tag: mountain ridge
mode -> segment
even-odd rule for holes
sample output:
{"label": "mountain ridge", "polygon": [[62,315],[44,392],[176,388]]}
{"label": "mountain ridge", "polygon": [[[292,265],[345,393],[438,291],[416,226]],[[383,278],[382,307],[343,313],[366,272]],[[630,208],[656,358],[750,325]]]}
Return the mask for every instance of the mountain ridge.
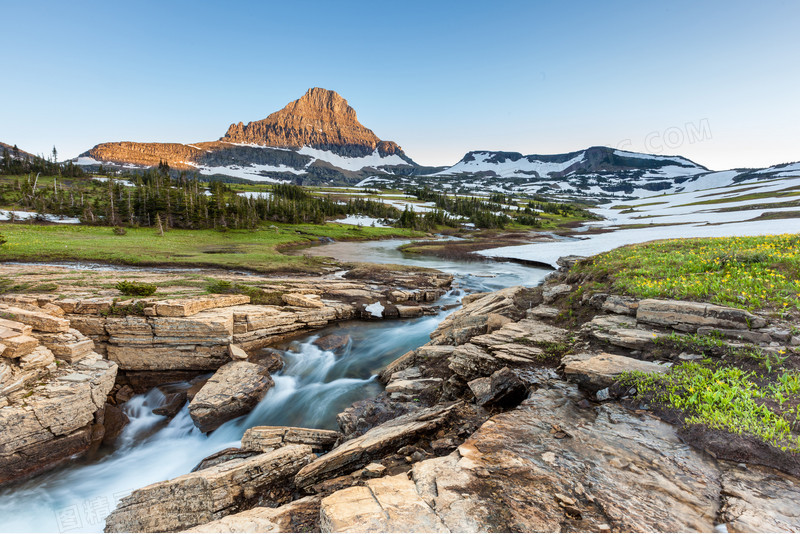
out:
{"label": "mountain ridge", "polygon": [[246,123],[232,123],[220,140],[191,143],[156,143],[125,141],[100,143],[76,158],[75,163],[86,166],[110,165],[124,168],[153,167],[164,161],[177,170],[194,171],[207,176],[223,176],[258,181],[293,181],[299,183],[351,182],[360,180],[371,170],[383,169],[408,173],[419,166],[405,154],[397,143],[380,139],[372,131],[359,123],[354,109],[335,91],[312,87],[301,97],[263,119]]}
{"label": "mountain ridge", "polygon": [[350,157],[362,157],[370,155],[377,149],[382,157],[403,152],[394,141],[383,141],[358,121],[356,111],[337,92],[320,88],[311,88],[300,98],[288,104],[282,109],[271,114],[267,118],[245,124],[241,122],[231,124],[224,136],[220,138],[220,142],[228,142],[290,148],[300,148],[304,146],[330,151]]}
{"label": "mountain ridge", "polygon": [[609,198],[621,195],[646,195],[684,190],[705,183],[720,183],[727,180],[739,181],[747,177],[764,178],[796,171],[796,164],[783,164],[765,169],[746,169],[715,171],[679,155],[647,154],[600,146],[559,154],[524,154],[517,152],[478,150],[468,151],[454,166],[426,167],[416,164],[395,142],[383,140],[359,122],[354,108],[336,91],[315,87],[266,118],[246,123],[234,121],[219,140],[193,143],[144,143],[125,141],[99,144],[79,156],[74,163],[86,166],[104,165],[121,170],[155,166],[165,160],[173,169],[198,173],[208,178],[232,181],[283,182],[311,185],[366,185],[370,183],[399,189],[422,186],[464,194],[495,192],[562,195],[580,198]]}

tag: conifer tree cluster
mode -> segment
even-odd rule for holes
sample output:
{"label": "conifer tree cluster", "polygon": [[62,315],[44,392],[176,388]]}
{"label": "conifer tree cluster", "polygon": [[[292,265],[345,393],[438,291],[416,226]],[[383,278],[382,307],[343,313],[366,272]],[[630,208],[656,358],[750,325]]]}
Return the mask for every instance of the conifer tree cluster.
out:
{"label": "conifer tree cluster", "polygon": [[488,201],[473,197],[461,197],[457,196],[451,197],[445,194],[434,191],[426,187],[405,190],[406,193],[426,202],[433,202],[438,210],[443,210],[455,216],[462,217],[480,228],[503,228],[511,222],[511,218],[502,213],[503,206],[495,202]]}
{"label": "conifer tree cluster", "polygon": [[11,149],[3,147],[2,154],[0,157],[0,175],[18,175],[30,173],[53,176],[80,177],[85,175],[82,168],[73,164],[71,160],[60,164],[57,160],[58,152],[54,146],[50,157],[38,156],[33,156],[20,150],[15,144]]}

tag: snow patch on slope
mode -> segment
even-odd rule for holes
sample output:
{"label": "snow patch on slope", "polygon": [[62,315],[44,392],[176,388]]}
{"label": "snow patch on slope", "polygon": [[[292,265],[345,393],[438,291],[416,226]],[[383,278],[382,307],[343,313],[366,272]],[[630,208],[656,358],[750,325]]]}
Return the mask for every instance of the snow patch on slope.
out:
{"label": "snow patch on slope", "polygon": [[573,158],[562,163],[546,162],[537,160],[531,161],[525,156],[514,161],[508,158],[502,162],[489,162],[488,160],[497,155],[491,152],[473,152],[472,155],[474,159],[470,161],[461,161],[448,169],[431,175],[432,176],[439,176],[463,173],[472,173],[492,171],[502,177],[510,177],[519,174],[523,176],[530,176],[526,173],[534,172],[543,177],[555,172],[562,172],[570,166],[583,160],[584,152],[580,153]]}
{"label": "snow patch on slope", "polygon": [[300,154],[310,156],[314,158],[331,164],[342,169],[353,171],[358,171],[366,167],[371,167],[376,168],[380,166],[391,165],[408,165],[408,163],[396,154],[389,155],[384,157],[380,155],[377,149],[371,154],[363,157],[348,157],[339,155],[328,151],[305,146],[296,151]]}

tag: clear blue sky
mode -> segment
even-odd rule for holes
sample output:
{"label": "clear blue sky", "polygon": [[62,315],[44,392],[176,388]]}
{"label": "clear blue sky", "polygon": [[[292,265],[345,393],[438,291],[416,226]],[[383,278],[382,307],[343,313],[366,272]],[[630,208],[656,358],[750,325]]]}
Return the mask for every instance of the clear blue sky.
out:
{"label": "clear blue sky", "polygon": [[800,1],[691,1],[349,2],[179,2],[51,2],[2,0],[0,11],[4,74],[0,87],[0,139],[35,153],[49,153],[54,144],[62,156],[74,156],[100,142],[125,140],[188,142],[219,139],[230,123],[262,119],[314,86],[337,90],[357,111],[360,121],[383,139],[397,141],[418,164],[454,164],[467,150],[486,149],[555,154],[598,144],[686,156],[713,169],[771,164],[800,160]]}

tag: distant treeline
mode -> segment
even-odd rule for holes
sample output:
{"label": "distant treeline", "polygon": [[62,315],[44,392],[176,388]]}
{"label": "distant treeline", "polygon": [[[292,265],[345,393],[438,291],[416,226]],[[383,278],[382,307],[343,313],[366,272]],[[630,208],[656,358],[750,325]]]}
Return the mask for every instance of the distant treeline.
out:
{"label": "distant treeline", "polygon": [[413,196],[420,200],[427,202],[433,202],[437,209],[445,211],[452,215],[462,217],[480,228],[503,228],[511,222],[511,218],[502,213],[503,206],[495,202],[482,200],[474,197],[453,197],[432,190],[426,187],[405,189],[405,193]]}
{"label": "distant treeline", "polygon": [[364,198],[354,198],[341,202],[325,197],[312,196],[300,186],[285,184],[275,184],[269,195],[254,197],[237,194],[229,185],[220,182],[202,183],[182,173],[173,178],[166,163],[120,180],[110,177],[104,182],[96,182],[75,187],[73,182],[49,178],[46,185],[31,174],[0,186],[0,201],[6,203],[13,202],[35,212],[77,217],[86,224],[117,226],[162,226],[176,228],[255,228],[265,222],[300,223],[323,223],[326,219],[353,214],[361,214],[380,219],[399,219],[402,213],[395,207]]}
{"label": "distant treeline", "polygon": [[44,175],[74,177],[80,177],[85,176],[83,169],[69,161],[65,163],[57,163],[57,150],[53,148],[51,159],[40,156],[34,156],[19,150],[15,144],[11,149],[3,147],[2,154],[0,158],[0,175],[17,175],[31,173],[38,173]]}
{"label": "distant treeline", "polygon": [[320,224],[329,219],[357,214],[386,221],[398,227],[428,230],[443,226],[457,227],[468,221],[478,228],[503,228],[512,222],[532,227],[541,226],[540,212],[569,216],[592,217],[591,213],[574,205],[551,202],[539,196],[520,206],[509,196],[497,193],[486,199],[464,196],[450,196],[424,187],[407,189],[406,193],[434,205],[434,209],[422,212],[409,207],[402,211],[391,205],[363,197],[334,198],[312,194],[301,186],[275,183],[267,195],[241,195],[224,182],[200,182],[196,176],[172,170],[163,161],[158,167],[117,178],[109,176],[104,180],[73,180],[84,172],[70,163],[57,164],[55,148],[52,160],[4,154],[0,164],[3,173],[15,173],[18,177],[0,185],[0,205],[20,205],[25,209],[44,214],[75,217],[88,224],[116,226],[148,226],[174,228],[255,228],[268,222]]}

